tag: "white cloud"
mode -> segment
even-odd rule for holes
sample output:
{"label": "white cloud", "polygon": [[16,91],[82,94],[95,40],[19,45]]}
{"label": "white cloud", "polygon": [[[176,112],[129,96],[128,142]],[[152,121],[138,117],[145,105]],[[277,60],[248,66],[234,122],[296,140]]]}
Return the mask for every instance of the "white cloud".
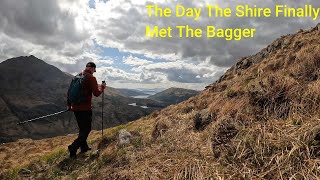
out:
{"label": "white cloud", "polygon": [[141,66],[150,64],[154,63],[151,61],[147,61],[149,60],[142,59],[135,57],[134,58],[131,54],[130,56],[124,57],[123,58],[123,63],[131,66]]}
{"label": "white cloud", "polygon": [[[162,17],[148,17],[145,3],[150,4],[154,1],[138,1],[140,2],[125,0],[111,0],[106,3],[100,1],[96,3],[97,10],[96,13],[101,15],[95,19],[94,24],[97,30],[94,36],[99,44],[103,46],[117,48],[123,51],[134,53],[143,54],[149,57],[172,57],[173,60],[191,58],[195,60],[203,61],[209,57],[211,63],[221,67],[230,67],[238,58],[253,54],[270,43],[276,38],[284,34],[296,32],[297,29],[303,28],[307,28],[316,24],[316,22],[309,19],[304,18],[239,18],[235,17],[225,18],[212,18],[206,17],[206,12],[198,21],[194,21],[189,18],[182,18],[172,17],[168,18]],[[221,39],[208,39],[204,38],[198,39],[174,38],[169,38],[149,39],[145,38],[145,25],[153,26],[158,25],[162,27],[181,25],[187,24],[191,27],[199,27],[203,29],[208,25],[214,25],[225,28],[228,27],[257,27],[256,37],[252,39],[239,41],[228,41]],[[164,1],[158,2],[160,7],[174,7],[177,3],[190,7],[203,7],[209,4],[218,4],[223,7],[229,7],[234,9],[236,4],[241,4],[235,2],[219,0],[209,1],[200,0],[198,1]],[[287,0],[281,1],[289,6],[301,6],[306,3],[319,5],[319,2],[311,1],[306,2]],[[273,1],[268,1],[259,6],[273,8],[276,3]],[[244,3],[249,5],[260,4],[260,0],[254,0]]]}
{"label": "white cloud", "polygon": [[[317,23],[307,18],[208,18],[204,14],[198,21],[194,21],[189,18],[156,18],[147,16],[146,4],[156,3],[163,7],[174,7],[177,3],[190,7],[202,7],[209,4],[218,4],[222,6],[234,8],[239,2],[219,0],[177,1],[150,0],[95,0],[95,8],[90,8],[87,0],[30,0],[26,1],[12,0],[1,0],[0,5],[0,62],[8,58],[32,54],[70,73],[80,72],[88,61],[94,61],[98,67],[97,77],[102,78],[107,77],[110,82],[119,87],[142,87],[166,87],[173,86],[201,88],[214,81],[239,58],[255,53],[282,35],[295,32],[299,29],[313,26]],[[204,38],[198,39],[175,38],[151,39],[145,38],[145,26],[167,26],[186,25],[203,28],[208,25],[214,25],[221,27],[257,27],[257,32],[255,38],[238,42]],[[305,4],[312,4],[316,7],[320,7],[320,1],[313,1],[284,0],[280,1],[265,1],[261,7],[273,7],[277,2],[297,7]],[[111,47],[130,54],[140,54],[151,60],[142,59],[126,53],[125,57],[120,53],[105,54],[102,47]],[[261,4],[261,0],[253,0],[244,3],[250,5]],[[128,69],[121,68],[121,63],[133,67]],[[119,56],[117,62],[114,56]]]}
{"label": "white cloud", "polygon": [[154,74],[146,72],[135,73],[131,73],[117,68],[111,67],[100,67],[102,68],[97,67],[96,77],[99,79],[104,80],[104,79],[112,83],[139,83],[146,84],[155,83],[163,81],[162,77],[160,76],[154,76]]}

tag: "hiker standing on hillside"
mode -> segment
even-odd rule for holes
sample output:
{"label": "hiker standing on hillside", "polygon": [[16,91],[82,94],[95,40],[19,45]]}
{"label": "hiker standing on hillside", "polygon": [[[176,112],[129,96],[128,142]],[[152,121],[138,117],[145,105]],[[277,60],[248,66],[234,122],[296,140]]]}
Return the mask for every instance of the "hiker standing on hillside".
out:
{"label": "hiker standing on hillside", "polygon": [[72,81],[68,90],[68,110],[73,111],[76,118],[79,129],[79,133],[78,136],[71,145],[68,146],[69,153],[71,158],[76,158],[76,154],[78,149],[80,148],[82,153],[86,152],[92,149],[87,145],[87,138],[91,130],[92,116],[92,94],[97,97],[102,94],[104,89],[105,89],[106,85],[105,83],[101,84],[99,88],[96,78],[93,75],[94,72],[96,72],[96,65],[92,62],[88,62],[85,69],[81,73],[74,77]]}

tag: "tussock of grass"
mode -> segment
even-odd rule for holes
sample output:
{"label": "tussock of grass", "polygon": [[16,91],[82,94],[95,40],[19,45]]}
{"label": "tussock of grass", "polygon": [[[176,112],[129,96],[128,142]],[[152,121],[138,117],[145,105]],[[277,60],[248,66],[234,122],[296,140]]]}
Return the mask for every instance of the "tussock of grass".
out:
{"label": "tussock of grass", "polygon": [[50,165],[55,163],[60,159],[66,155],[67,155],[67,150],[65,149],[57,149],[59,150],[54,150],[54,151],[43,156],[41,159],[46,162],[46,163]]}
{"label": "tussock of grass", "polygon": [[14,180],[18,178],[19,172],[21,169],[21,167],[16,167],[14,168],[13,168],[9,170],[0,176],[0,178],[11,180]]}

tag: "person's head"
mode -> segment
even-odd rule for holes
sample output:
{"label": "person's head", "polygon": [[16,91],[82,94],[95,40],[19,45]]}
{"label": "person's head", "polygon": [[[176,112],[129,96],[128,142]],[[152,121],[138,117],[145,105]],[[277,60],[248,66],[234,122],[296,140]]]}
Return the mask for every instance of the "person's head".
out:
{"label": "person's head", "polygon": [[92,71],[90,72],[92,73],[96,72],[96,67],[95,63],[91,62],[88,62],[86,65],[86,70]]}

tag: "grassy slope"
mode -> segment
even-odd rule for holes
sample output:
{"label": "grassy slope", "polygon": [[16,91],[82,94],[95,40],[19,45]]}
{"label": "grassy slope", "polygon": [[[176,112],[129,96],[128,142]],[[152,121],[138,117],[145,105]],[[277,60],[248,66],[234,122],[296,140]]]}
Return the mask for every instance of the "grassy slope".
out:
{"label": "grassy slope", "polygon": [[[107,130],[107,134],[102,142],[99,136],[99,132],[95,132],[90,135],[90,141],[93,147],[101,149],[99,157],[92,153],[87,154],[74,161],[69,160],[64,149],[73,137],[58,137],[40,141],[18,142],[1,145],[0,159],[4,159],[0,169],[10,169],[4,176],[11,177],[17,176],[17,166],[22,164],[33,172],[29,176],[34,178],[47,177],[53,177],[72,179],[80,176],[84,179],[169,179],[173,178],[182,179],[201,179],[205,178],[242,179],[254,178],[259,179],[286,179],[290,178],[301,179],[315,179],[320,176],[320,163],[318,159],[320,148],[317,135],[320,129],[320,79],[320,31],[317,27],[313,29],[282,37],[263,50],[263,57],[261,54],[242,59],[223,76],[218,82],[211,85],[199,95],[177,105],[169,107],[132,123]],[[117,133],[120,128],[125,128],[134,135],[130,145],[125,146],[118,146],[116,141]],[[18,159],[18,154],[14,155],[17,151],[24,155],[25,159]],[[31,145],[38,149],[33,151],[25,149]],[[12,147],[18,146],[20,150],[15,151]]]}

